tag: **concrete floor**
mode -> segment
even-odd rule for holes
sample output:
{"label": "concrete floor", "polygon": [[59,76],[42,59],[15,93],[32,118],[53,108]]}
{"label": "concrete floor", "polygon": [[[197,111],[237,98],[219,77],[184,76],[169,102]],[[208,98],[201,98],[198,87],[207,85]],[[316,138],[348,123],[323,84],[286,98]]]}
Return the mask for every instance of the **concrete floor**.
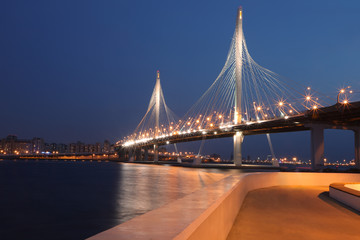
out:
{"label": "concrete floor", "polygon": [[273,187],[260,189],[249,192],[244,201],[240,211],[228,236],[227,240],[275,239],[307,240],[318,239],[345,239],[350,240],[355,239],[360,240],[360,216],[358,212],[347,207],[329,197],[328,192],[328,186],[311,187],[293,186],[287,187]]}

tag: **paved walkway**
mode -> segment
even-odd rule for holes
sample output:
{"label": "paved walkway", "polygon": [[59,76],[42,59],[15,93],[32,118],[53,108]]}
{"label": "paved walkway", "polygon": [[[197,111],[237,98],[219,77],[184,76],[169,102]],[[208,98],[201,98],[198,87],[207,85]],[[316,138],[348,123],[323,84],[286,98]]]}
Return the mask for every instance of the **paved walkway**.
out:
{"label": "paved walkway", "polygon": [[249,192],[236,219],[233,227],[228,236],[228,240],[240,240],[265,239],[269,240],[276,239],[306,240],[335,239],[360,240],[360,217],[359,213],[340,204],[328,196],[328,187],[309,187],[291,186],[289,187],[273,187],[256,190]]}

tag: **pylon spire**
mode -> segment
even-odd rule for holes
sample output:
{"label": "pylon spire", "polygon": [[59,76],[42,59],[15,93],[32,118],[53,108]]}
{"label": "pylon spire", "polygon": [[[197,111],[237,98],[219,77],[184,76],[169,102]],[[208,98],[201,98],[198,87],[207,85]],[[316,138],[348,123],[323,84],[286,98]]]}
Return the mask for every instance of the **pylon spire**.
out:
{"label": "pylon spire", "polygon": [[242,68],[243,62],[242,58],[243,52],[243,39],[242,18],[242,8],[241,5],[238,9],[238,12],[236,22],[235,44],[235,60],[236,64],[235,73],[236,82],[235,87],[235,106],[234,123],[236,124],[241,123],[241,112],[242,84]]}
{"label": "pylon spire", "polygon": [[155,99],[155,129],[156,131],[155,136],[159,135],[158,134],[159,128],[160,108],[161,93],[160,76],[160,71],[158,70],[157,69],[156,88],[155,86],[156,92]]}

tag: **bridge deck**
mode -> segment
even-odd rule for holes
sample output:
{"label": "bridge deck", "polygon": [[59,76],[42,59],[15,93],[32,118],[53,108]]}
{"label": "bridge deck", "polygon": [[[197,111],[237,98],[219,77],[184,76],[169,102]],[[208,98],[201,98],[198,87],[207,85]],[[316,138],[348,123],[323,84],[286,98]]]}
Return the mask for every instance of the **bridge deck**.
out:
{"label": "bridge deck", "polygon": [[171,144],[181,142],[196,141],[204,139],[208,139],[230,137],[234,135],[236,131],[242,131],[244,135],[252,135],[270,133],[290,132],[310,130],[311,124],[324,124],[333,127],[343,128],[360,127],[360,101],[347,104],[336,104],[332,106],[307,111],[302,114],[288,117],[289,118],[271,119],[258,122],[254,122],[227,127],[209,129],[193,132],[189,132],[151,140],[146,142],[131,145],[131,147],[152,147],[154,144],[161,145]]}

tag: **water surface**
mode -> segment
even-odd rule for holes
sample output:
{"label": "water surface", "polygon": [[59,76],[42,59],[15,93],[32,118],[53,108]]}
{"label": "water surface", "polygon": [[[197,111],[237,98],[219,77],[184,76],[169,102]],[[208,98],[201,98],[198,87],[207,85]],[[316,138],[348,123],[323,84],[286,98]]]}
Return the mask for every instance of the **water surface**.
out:
{"label": "water surface", "polygon": [[225,177],[229,171],[196,169],[163,166],[130,164],[123,164],[111,162],[91,162],[16,160],[18,161],[2,160],[0,166],[0,239],[84,239],[117,225],[132,218],[145,213],[215,182]]}

